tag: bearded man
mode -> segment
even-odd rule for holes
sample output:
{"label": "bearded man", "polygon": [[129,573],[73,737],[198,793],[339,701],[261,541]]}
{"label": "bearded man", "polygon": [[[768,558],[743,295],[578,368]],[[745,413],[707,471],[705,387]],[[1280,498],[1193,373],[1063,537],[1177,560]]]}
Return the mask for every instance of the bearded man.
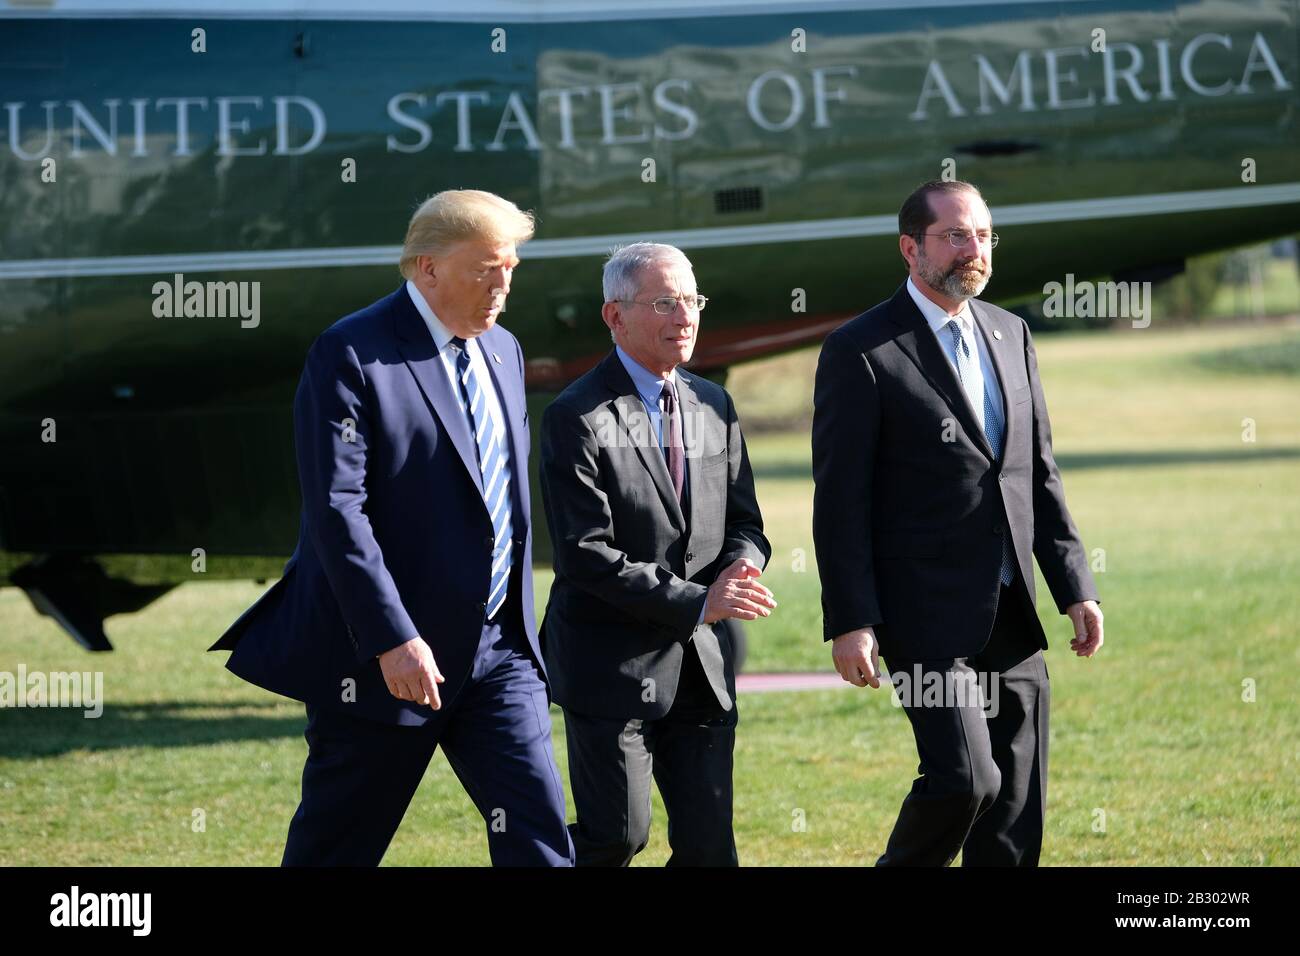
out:
{"label": "bearded man", "polygon": [[993,234],[990,210],[970,183],[934,181],[922,185],[904,202],[899,215],[899,249],[910,275],[893,297],[838,328],[824,343],[816,375],[812,445],[815,486],[813,531],[821,581],[825,640],[833,641],[832,660],[843,679],[860,687],[880,687],[878,655],[884,656],[915,737],[921,767],[878,864],[949,865],[961,851],[963,865],[1037,865],[1041,849],[1046,799],[1050,689],[1042,650],[1048,646],[1035,609],[1033,558],[1037,559],[1056,605],[1073,622],[1075,655],[1090,658],[1103,644],[1102,616],[1084,548],[1066,505],[1031,335],[1022,319],[977,298],[992,275]]}

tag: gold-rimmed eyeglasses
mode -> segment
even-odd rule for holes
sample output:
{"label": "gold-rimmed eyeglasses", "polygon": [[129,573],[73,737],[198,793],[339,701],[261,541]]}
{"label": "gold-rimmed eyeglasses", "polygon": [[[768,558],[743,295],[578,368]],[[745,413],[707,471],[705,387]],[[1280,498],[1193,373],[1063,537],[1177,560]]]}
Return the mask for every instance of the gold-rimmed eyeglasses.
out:
{"label": "gold-rimmed eyeglasses", "polygon": [[987,244],[990,248],[996,248],[1000,237],[995,233],[974,233],[955,229],[937,233],[923,233],[922,235],[930,236],[945,237],[954,248],[963,248],[974,235],[981,246]]}
{"label": "gold-rimmed eyeglasses", "polygon": [[649,305],[653,307],[657,314],[668,315],[675,310],[679,302],[689,310],[703,311],[708,301],[707,297],[700,295],[689,295],[681,297],[662,296],[650,301],[632,300],[618,300],[625,303]]}

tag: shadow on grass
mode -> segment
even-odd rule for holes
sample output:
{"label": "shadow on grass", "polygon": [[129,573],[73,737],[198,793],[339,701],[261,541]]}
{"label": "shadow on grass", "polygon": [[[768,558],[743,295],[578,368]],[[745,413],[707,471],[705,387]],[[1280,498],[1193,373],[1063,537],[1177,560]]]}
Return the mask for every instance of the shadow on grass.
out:
{"label": "shadow on grass", "polygon": [[[1099,468],[1160,466],[1233,463],[1244,464],[1274,460],[1300,460],[1300,447],[1252,448],[1244,443],[1241,448],[1199,449],[1175,449],[1149,452],[1129,451],[1056,454],[1056,461],[1061,470],[1085,470]],[[811,467],[807,462],[784,461],[765,465],[759,462],[752,462],[753,473],[757,479],[806,479],[811,477]]]}
{"label": "shadow on grass", "polygon": [[196,746],[248,740],[268,740],[284,737],[301,737],[307,721],[300,705],[289,707],[280,703],[180,701],[105,706],[99,718],[88,718],[81,708],[0,708],[0,758],[20,759],[56,756],[79,750],[96,752],[123,748]]}

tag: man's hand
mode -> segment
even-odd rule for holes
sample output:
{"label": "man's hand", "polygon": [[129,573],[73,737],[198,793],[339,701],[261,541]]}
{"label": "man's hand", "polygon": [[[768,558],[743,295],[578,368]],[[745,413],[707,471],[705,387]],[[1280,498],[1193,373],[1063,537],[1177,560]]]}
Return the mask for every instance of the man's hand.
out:
{"label": "man's hand", "polygon": [[417,637],[381,654],[378,659],[387,686],[394,697],[427,705],[437,711],[441,706],[437,684],[444,682],[444,678],[439,671],[429,646],[423,639]]}
{"label": "man's hand", "polygon": [[1070,644],[1078,657],[1091,657],[1100,649],[1104,641],[1103,632],[1103,616],[1096,601],[1089,600],[1073,604],[1066,608],[1066,612],[1073,624],[1075,635]]}
{"label": "man's hand", "polygon": [[761,616],[766,618],[777,605],[771,591],[756,580],[762,571],[747,558],[740,558],[724,569],[708,590],[703,623],[708,624],[727,618],[753,620]]}
{"label": "man's hand", "polygon": [[832,642],[832,656],[835,669],[845,681],[860,687],[870,686],[877,689],[880,685],[880,670],[878,662],[878,646],[871,626],[838,635]]}

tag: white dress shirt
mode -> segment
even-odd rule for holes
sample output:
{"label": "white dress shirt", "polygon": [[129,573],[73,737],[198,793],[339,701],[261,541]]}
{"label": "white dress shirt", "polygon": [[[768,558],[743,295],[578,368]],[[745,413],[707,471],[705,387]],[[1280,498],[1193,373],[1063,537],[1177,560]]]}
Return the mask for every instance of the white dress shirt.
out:
{"label": "white dress shirt", "polygon": [[[411,280],[407,280],[405,288],[430,331],[451,386],[452,392],[465,417],[467,425],[470,421],[463,397],[456,366],[458,357],[456,349],[449,346],[454,334],[442,324],[419,290]],[[470,356],[471,366],[481,386],[494,432],[509,461],[511,447],[505,427],[505,420],[496,389],[481,347],[476,338],[467,338],[465,344]]]}

